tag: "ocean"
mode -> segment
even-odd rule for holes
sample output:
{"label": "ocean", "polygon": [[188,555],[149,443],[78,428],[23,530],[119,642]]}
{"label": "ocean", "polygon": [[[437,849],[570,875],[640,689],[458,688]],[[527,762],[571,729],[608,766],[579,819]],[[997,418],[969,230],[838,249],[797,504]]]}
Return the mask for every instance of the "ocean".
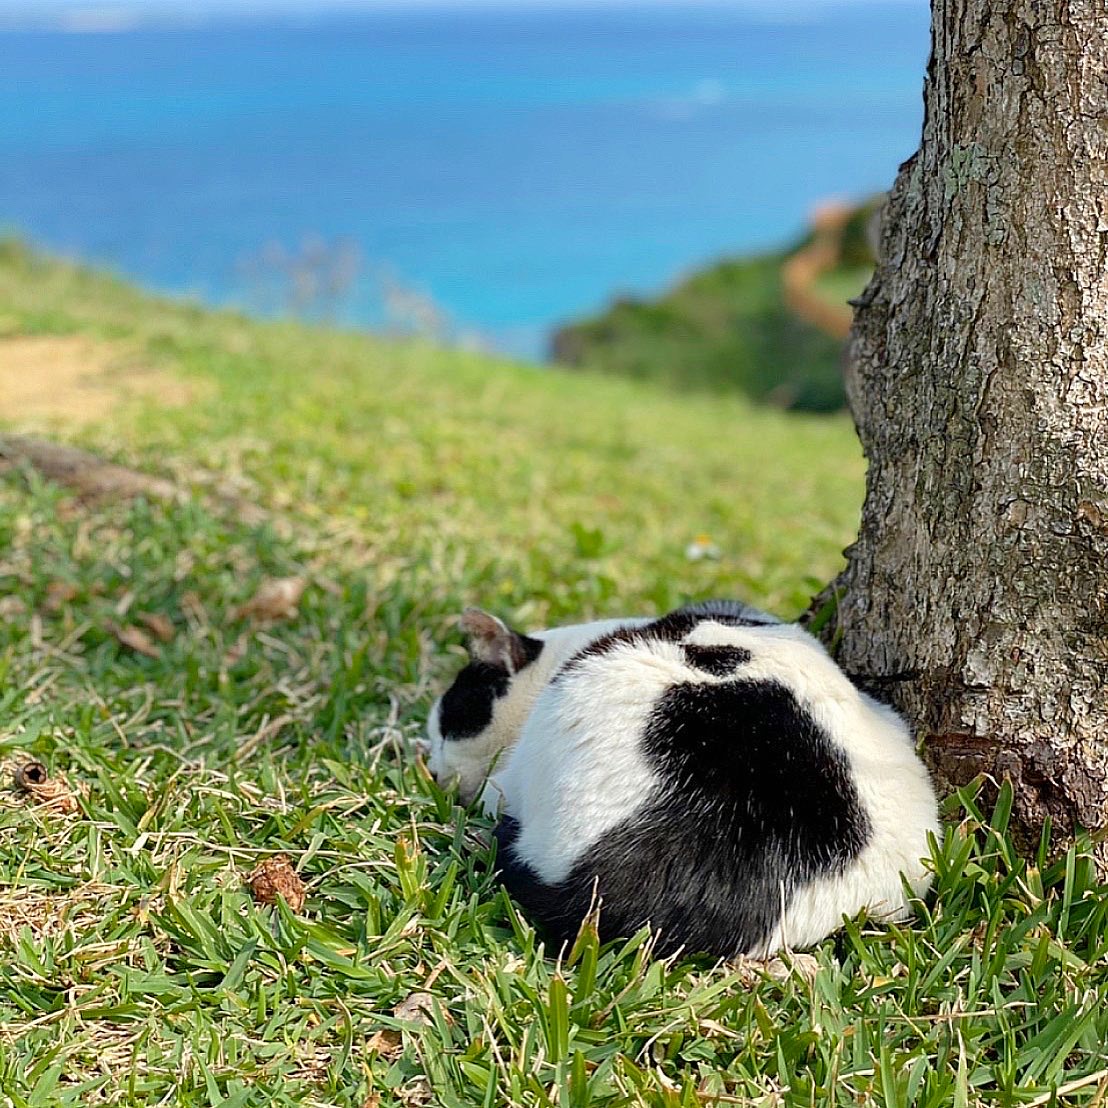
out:
{"label": "ocean", "polygon": [[859,197],[886,187],[918,142],[929,19],[925,2],[806,7],[781,0],[778,8],[649,4],[580,8],[413,8],[300,17],[289,13],[170,27],[84,24],[0,32],[0,229],[66,255],[109,267],[150,287],[267,313],[294,312],[385,329],[417,329],[531,358],[542,357],[551,328],[621,295],[654,293],[712,258],[779,246],[799,234],[812,207],[824,199]]}

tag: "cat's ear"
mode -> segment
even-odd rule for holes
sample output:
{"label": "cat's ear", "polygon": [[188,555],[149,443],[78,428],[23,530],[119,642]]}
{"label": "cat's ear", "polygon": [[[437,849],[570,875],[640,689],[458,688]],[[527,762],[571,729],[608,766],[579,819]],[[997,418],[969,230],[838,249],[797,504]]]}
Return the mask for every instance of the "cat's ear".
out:
{"label": "cat's ear", "polygon": [[461,627],[467,638],[467,644],[470,655],[475,660],[506,669],[510,673],[515,673],[536,658],[542,647],[541,641],[524,636],[512,630],[499,618],[478,608],[470,607],[465,610],[461,618]]}

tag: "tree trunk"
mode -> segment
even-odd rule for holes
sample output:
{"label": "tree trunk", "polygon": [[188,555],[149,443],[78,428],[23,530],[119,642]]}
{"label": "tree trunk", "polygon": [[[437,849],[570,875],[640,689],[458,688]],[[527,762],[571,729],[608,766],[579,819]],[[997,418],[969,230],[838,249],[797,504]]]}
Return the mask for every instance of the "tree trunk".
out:
{"label": "tree trunk", "polygon": [[1014,783],[1016,828],[1026,845],[1049,816],[1061,842],[1077,828],[1103,829],[1108,821],[1108,10],[1104,0],[934,0],[932,56],[925,88],[925,120],[920,150],[901,168],[883,219],[878,271],[858,303],[848,357],[847,393],[870,467],[860,535],[841,580],[839,659],[846,670],[900,707],[919,728],[941,785],[960,784],[981,772]]}

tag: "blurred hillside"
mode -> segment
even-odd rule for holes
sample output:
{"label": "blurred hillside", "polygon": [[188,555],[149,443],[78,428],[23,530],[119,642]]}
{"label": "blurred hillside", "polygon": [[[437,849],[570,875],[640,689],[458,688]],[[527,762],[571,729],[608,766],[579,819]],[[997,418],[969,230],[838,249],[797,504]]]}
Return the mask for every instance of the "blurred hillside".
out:
{"label": "blurred hillside", "polygon": [[852,206],[827,205],[814,215],[810,229],[801,241],[781,252],[744,258],[724,259],[696,273],[665,294],[653,299],[619,298],[603,314],[561,327],[551,338],[551,355],[560,364],[659,382],[671,388],[743,393],[753,399],[786,408],[820,411],[835,410],[844,405],[841,368],[842,343],[849,329],[851,314],[847,301],[861,292],[873,268],[872,224],[880,205],[880,196]]}

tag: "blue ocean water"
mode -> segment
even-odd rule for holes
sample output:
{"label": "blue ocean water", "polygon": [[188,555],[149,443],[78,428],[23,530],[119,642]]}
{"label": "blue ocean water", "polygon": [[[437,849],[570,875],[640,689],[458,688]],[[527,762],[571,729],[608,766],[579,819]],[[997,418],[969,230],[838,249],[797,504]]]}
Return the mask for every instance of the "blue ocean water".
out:
{"label": "blue ocean water", "polygon": [[928,17],[926,3],[863,4],[806,11],[782,0],[778,14],[746,7],[630,5],[606,8],[407,9],[297,19],[287,16],[174,29],[136,29],[92,34],[45,30],[0,32],[0,225],[55,250],[112,267],[153,287],[256,308],[281,308],[265,272],[283,257],[342,254],[331,305],[345,321],[378,326],[389,322],[408,289],[436,303],[455,334],[528,356],[540,355],[552,324],[602,305],[613,293],[657,291],[706,259],[778,245],[799,232],[811,207],[825,198],[858,196],[887,186],[918,140]]}

